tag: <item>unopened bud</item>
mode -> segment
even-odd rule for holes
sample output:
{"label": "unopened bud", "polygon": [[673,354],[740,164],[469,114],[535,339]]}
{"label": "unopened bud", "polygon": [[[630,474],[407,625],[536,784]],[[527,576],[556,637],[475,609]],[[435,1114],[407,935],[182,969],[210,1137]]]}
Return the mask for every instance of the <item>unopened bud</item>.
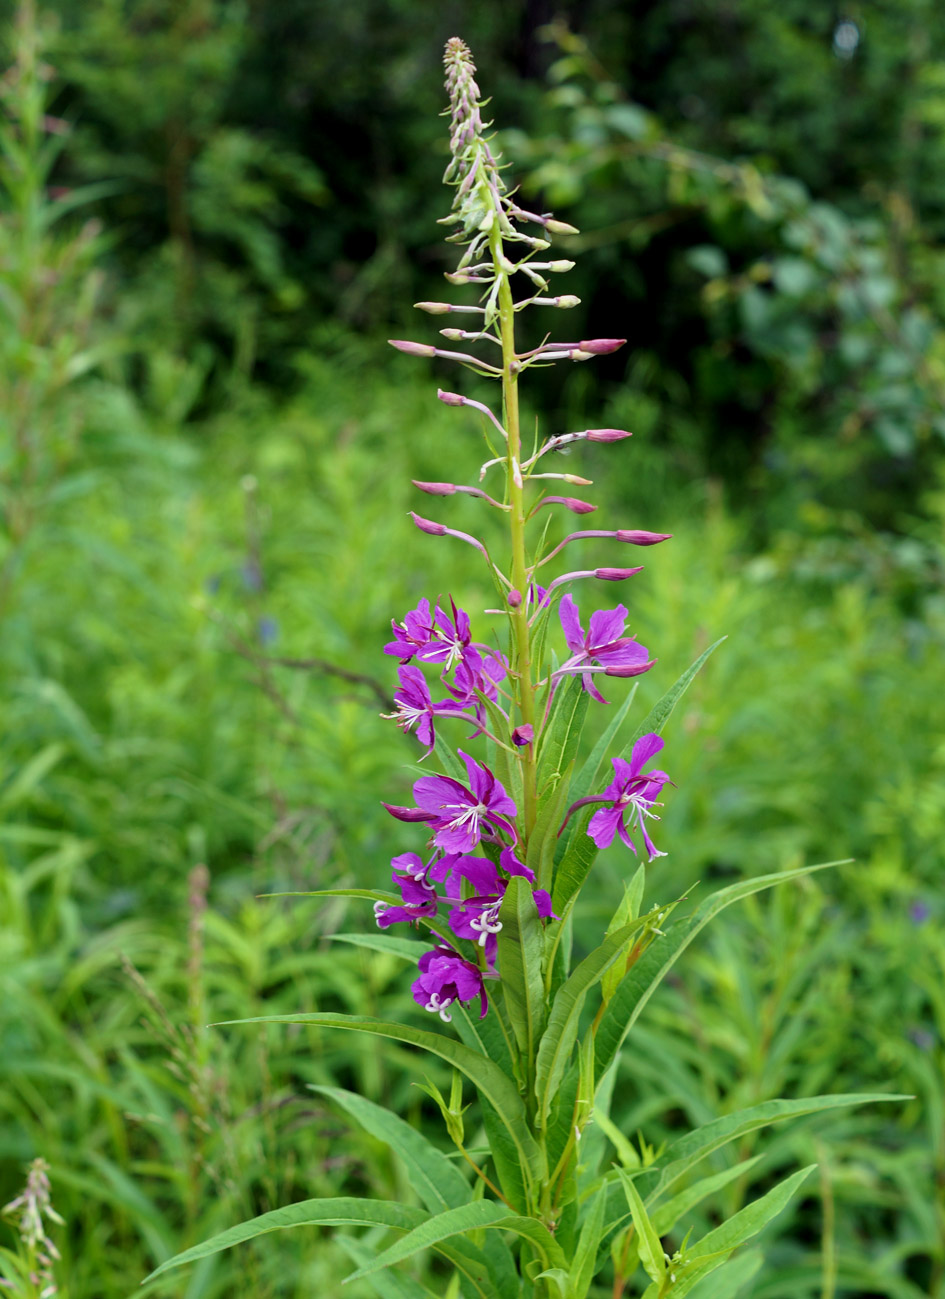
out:
{"label": "unopened bud", "polygon": [[576,263],[574,261],[566,260],[554,260],[548,263],[548,269],[554,272],[567,272],[574,268]]}
{"label": "unopened bud", "polygon": [[655,659],[642,664],[638,664],[623,666],[609,666],[605,668],[605,675],[612,677],[620,677],[625,678],[639,675],[648,670],[656,663]]}
{"label": "unopened bud", "polygon": [[389,344],[398,350],[407,354],[424,357],[434,357],[436,354],[436,350],[433,346],[412,341],[396,340],[388,340]]}
{"label": "unopened bud", "polygon": [[578,362],[592,359],[595,354],[578,349],[571,349],[569,353],[569,359]]}
{"label": "unopened bud", "polygon": [[451,283],[457,285],[464,285],[473,282],[479,282],[479,277],[463,272],[445,272],[444,277]]}
{"label": "unopened bud", "polygon": [[441,335],[450,341],[461,341],[465,339],[467,332],[457,328],[446,328],[439,331]]}
{"label": "unopened bud", "polygon": [[511,738],[514,744],[519,747],[523,747],[533,742],[534,734],[534,727],[530,724],[523,724],[515,728],[512,732]]}
{"label": "unopened bud", "polygon": [[522,597],[520,592],[515,587],[509,590],[506,599],[510,608],[520,608],[522,601]]}
{"label": "unopened bud", "polygon": [[579,346],[580,350],[599,355],[613,352],[617,350],[626,343],[627,339],[595,339],[591,340],[583,340],[579,342]]}
{"label": "unopened bud", "polygon": [[422,531],[431,535],[440,536],[446,535],[447,531],[446,526],[426,519],[411,511],[410,515],[415,525]]}
{"label": "unopened bud", "polygon": [[616,531],[615,535],[617,540],[626,543],[643,546],[654,545],[671,538],[673,534],[658,534],[651,532],[636,530],[628,530],[624,529]]}
{"label": "unopened bud", "polygon": [[535,508],[535,513],[546,505],[560,504],[569,510],[577,514],[585,514],[596,511],[597,506],[577,498],[551,495],[543,498]]}
{"label": "unopened bud", "polygon": [[568,309],[576,307],[580,304],[581,299],[575,295],[562,295],[556,299],[554,305],[563,309]]}
{"label": "unopened bud", "polygon": [[593,442],[608,443],[618,441],[632,436],[631,432],[623,430],[611,429],[593,429],[585,431],[587,439]]}
{"label": "unopened bud", "polygon": [[450,483],[436,482],[428,482],[412,480],[414,486],[420,490],[431,495],[442,496],[451,495],[456,493],[457,489],[455,485]]}
{"label": "unopened bud", "polygon": [[463,395],[437,389],[437,395],[438,399],[448,406],[460,407],[466,404],[466,399]]}
{"label": "unopened bud", "polygon": [[625,580],[643,570],[641,566],[633,568],[613,568],[607,567],[594,570],[595,576],[600,579],[610,581],[620,581]]}
{"label": "unopened bud", "polygon": [[562,234],[580,234],[579,230],[575,227],[565,222],[560,221],[554,218],[547,218],[544,223],[545,229],[551,233]]}
{"label": "unopened bud", "polygon": [[451,305],[447,303],[425,301],[413,304],[416,309],[422,310],[430,314],[448,314],[452,309]]}

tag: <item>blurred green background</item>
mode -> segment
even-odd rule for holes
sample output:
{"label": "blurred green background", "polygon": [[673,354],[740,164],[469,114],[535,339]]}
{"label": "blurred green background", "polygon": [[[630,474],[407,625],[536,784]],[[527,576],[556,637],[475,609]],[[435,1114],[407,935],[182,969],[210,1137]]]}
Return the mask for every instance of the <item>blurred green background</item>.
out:
{"label": "blurred green background", "polygon": [[[5,3],[0,125],[0,1202],[12,1199],[35,1155],[51,1161],[63,1296],[127,1296],[162,1258],[245,1216],[311,1195],[411,1196],[398,1162],[307,1084],[350,1086],[439,1131],[410,1052],[288,1030],[206,1029],[208,1022],[301,1008],[412,1015],[404,965],[330,940],[371,922],[354,904],[257,901],[262,892],[385,882],[390,854],[415,843],[379,806],[408,796],[415,745],[378,717],[395,676],[381,649],[390,617],[443,592],[475,611],[493,598],[471,558],[409,528],[410,477],[472,481],[482,454],[473,422],[436,403],[437,383],[484,398],[478,380],[391,352],[386,337],[436,338],[413,301],[443,296],[446,143],[439,57],[452,34],[471,44],[513,176],[530,202],[582,229],[555,246],[578,263],[565,284],[583,305],[546,325],[573,336],[627,336],[627,348],[598,362],[530,375],[526,409],[544,433],[609,424],[634,430],[633,442],[583,452],[567,466],[596,480],[599,525],[673,531],[629,591],[633,630],[660,660],[640,685],[640,714],[712,639],[728,635],[670,724],[665,763],[674,778],[648,898],[814,860],[855,857],[855,863],[725,914],[649,1009],[618,1082],[614,1118],[649,1141],[770,1096],[864,1089],[910,1092],[914,1101],[793,1125],[733,1153],[767,1157],[695,1218],[706,1227],[800,1161],[819,1160],[819,1181],[763,1238],[764,1259],[739,1294],[760,1299],[945,1296],[945,538],[945,11],[932,0],[590,0],[422,4],[417,0],[51,0],[38,9]],[[272,1236],[173,1277],[154,1292],[196,1299],[335,1294],[351,1259],[342,1234]],[[602,856],[583,916],[589,935],[609,918],[630,866],[615,848]],[[447,510],[458,528],[482,526],[474,502],[454,497]],[[383,1278],[350,1295],[399,1295]],[[446,1277],[419,1271],[436,1295]]]}

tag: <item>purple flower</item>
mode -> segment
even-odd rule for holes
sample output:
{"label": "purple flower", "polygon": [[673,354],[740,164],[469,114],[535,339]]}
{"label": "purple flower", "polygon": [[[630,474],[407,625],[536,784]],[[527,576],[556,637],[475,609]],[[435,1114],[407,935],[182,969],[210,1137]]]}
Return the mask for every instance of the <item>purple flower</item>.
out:
{"label": "purple flower", "polygon": [[413,999],[429,1012],[438,1014],[443,1022],[449,1023],[452,1019],[448,1008],[454,1002],[466,1003],[479,996],[481,1000],[480,1018],[485,1016],[488,1006],[482,974],[476,966],[463,958],[449,946],[438,944],[435,948],[423,954],[419,961],[420,976],[412,985]]}
{"label": "purple flower", "polygon": [[480,842],[486,828],[507,833],[513,840],[517,838],[515,828],[508,819],[518,813],[515,804],[488,768],[459,751],[466,764],[469,780],[468,788],[452,778],[438,775],[420,778],[413,786],[419,814],[415,819],[430,820],[434,832],[433,843],[449,852],[467,853]]}
{"label": "purple flower", "polygon": [[376,923],[384,930],[393,924],[406,921],[413,923],[422,917],[436,915],[439,904],[439,898],[429,876],[429,865],[425,865],[416,853],[408,852],[392,858],[392,881],[399,886],[404,906],[392,906],[380,901],[376,902],[374,908]]}
{"label": "purple flower", "polygon": [[397,712],[382,717],[396,720],[405,733],[416,728],[417,737],[427,748],[427,753],[431,752],[435,744],[434,715],[458,716],[462,714],[462,706],[454,700],[444,700],[438,704],[433,703],[427,683],[421,670],[416,667],[402,664],[397,667],[401,687],[394,693],[394,701],[397,706]]}
{"label": "purple flower", "polygon": [[611,805],[594,813],[588,827],[588,833],[599,850],[610,846],[616,833],[633,852],[637,851],[627,829],[625,818],[629,817],[631,825],[636,824],[640,831],[650,860],[665,854],[655,848],[646,829],[645,818],[655,816],[652,809],[664,785],[670,778],[665,772],[657,770],[643,774],[642,769],[663,747],[664,742],[657,734],[651,733],[641,737],[634,745],[629,763],[621,758],[612,759],[616,779],[604,790],[603,797],[611,801]]}
{"label": "purple flower", "polygon": [[[649,669],[654,663],[648,657],[648,651],[634,639],[624,636],[627,614],[626,606],[620,605],[613,611],[601,610],[591,614],[588,631],[585,635],[581,626],[578,608],[572,596],[568,594],[562,598],[559,611],[561,623],[567,644],[573,655],[555,674],[579,672],[585,665],[595,662],[605,669],[621,676],[637,675]],[[583,687],[598,701],[607,703],[594,686],[591,671],[582,671]]]}
{"label": "purple flower", "polygon": [[452,617],[438,604],[435,611],[434,626],[434,636],[418,653],[418,658],[427,662],[444,664],[444,671],[448,671],[458,663],[467,664],[474,670],[481,670],[482,659],[471,640],[471,628],[469,616],[456,606],[451,596],[450,601]]}
{"label": "purple flower", "polygon": [[384,652],[399,657],[403,662],[407,662],[421,649],[425,647],[436,633],[430,613],[429,601],[424,598],[419,603],[416,610],[408,612],[401,624],[391,621],[396,640],[385,645]]}
{"label": "purple flower", "polygon": [[914,925],[920,925],[926,922],[929,918],[931,914],[931,909],[926,901],[921,900],[917,900],[911,904],[909,912],[910,919]]}
{"label": "purple flower", "polygon": [[[447,885],[447,895],[457,900],[448,918],[450,927],[457,936],[471,941],[483,948],[488,966],[494,967],[497,950],[497,935],[503,928],[498,916],[508,881],[501,878],[494,863],[485,858],[461,857]],[[515,859],[511,849],[507,848],[501,853],[500,862],[504,870],[533,879],[535,875]],[[541,918],[553,917],[551,897],[545,890],[534,890],[533,895],[538,913]],[[475,895],[462,899],[462,883],[463,879],[472,886]]]}

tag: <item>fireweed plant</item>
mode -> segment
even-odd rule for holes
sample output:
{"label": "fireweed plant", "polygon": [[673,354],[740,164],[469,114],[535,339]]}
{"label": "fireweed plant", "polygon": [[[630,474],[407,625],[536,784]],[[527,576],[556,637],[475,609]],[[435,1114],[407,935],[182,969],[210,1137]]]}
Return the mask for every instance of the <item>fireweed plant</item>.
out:
{"label": "fireweed plant", "polygon": [[[567,308],[578,300],[550,292],[550,278],[574,263],[546,256],[552,238],[574,227],[522,208],[506,185],[486,127],[470,52],[455,38],[445,47],[451,155],[444,179],[454,189],[450,241],[466,247],[450,283],[479,290],[477,304],[419,303],[429,315],[458,315],[468,327],[441,330],[448,343],[479,348],[477,352],[397,340],[392,345],[410,355],[451,359],[496,382],[502,394],[495,408],[448,390],[436,394],[445,405],[481,414],[489,453],[475,486],[421,481],[414,485],[431,497],[472,496],[507,522],[508,552],[501,561],[480,538],[414,512],[413,523],[426,534],[458,540],[477,549],[495,586],[505,630],[475,630],[469,613],[435,592],[397,620],[384,651],[397,664],[394,720],[420,742],[424,763],[409,806],[385,804],[393,818],[416,827],[418,845],[391,860],[392,891],[367,888],[323,891],[373,901],[378,933],[338,936],[418,963],[412,998],[434,1021],[425,1027],[341,1014],[313,1013],[242,1022],[307,1023],[397,1040],[440,1058],[454,1068],[449,1098],[426,1082],[458,1153],[452,1159],[401,1118],[351,1092],[319,1088],[363,1127],[398,1151],[423,1206],[357,1198],[315,1199],[264,1214],[164,1263],[155,1274],[272,1230],[302,1226],[354,1225],[393,1229],[397,1238],[384,1250],[344,1237],[345,1248],[380,1295],[427,1297],[432,1291],[406,1273],[384,1281],[384,1269],[430,1249],[450,1272],[448,1293],[496,1299],[530,1296],[584,1299],[601,1273],[609,1295],[683,1296],[715,1269],[757,1267],[757,1256],[731,1256],[785,1207],[813,1168],[800,1169],[697,1241],[685,1230],[695,1205],[748,1171],[748,1161],[706,1171],[706,1157],[770,1122],[867,1100],[849,1095],[770,1101],[708,1123],[657,1152],[642,1139],[637,1151],[608,1118],[623,1045],[649,999],[679,955],[713,916],[740,898],[824,867],[806,867],[741,882],[717,892],[684,919],[669,919],[682,901],[641,911],[645,866],[637,864],[600,945],[574,963],[571,920],[598,851],[620,840],[630,858],[658,859],[658,811],[673,782],[662,768],[662,728],[712,645],[626,738],[632,687],[582,761],[581,734],[587,715],[599,726],[602,684],[647,673],[656,660],[628,630],[626,607],[595,608],[601,594],[638,573],[639,566],[575,567],[566,562],[585,539],[608,539],[620,547],[651,547],[670,538],[653,530],[579,528],[552,545],[546,524],[555,511],[584,516],[596,507],[568,493],[591,482],[561,468],[556,452],[588,442],[617,443],[630,434],[610,427],[556,433],[539,445],[525,446],[519,422],[519,384],[530,368],[558,361],[580,363],[619,348],[624,339],[551,340],[523,350],[515,335],[523,311]],[[466,1141],[464,1079],[477,1092],[482,1131]],[[442,722],[469,722],[469,736],[455,753],[443,740]],[[423,943],[396,935],[396,929],[419,932]]]}

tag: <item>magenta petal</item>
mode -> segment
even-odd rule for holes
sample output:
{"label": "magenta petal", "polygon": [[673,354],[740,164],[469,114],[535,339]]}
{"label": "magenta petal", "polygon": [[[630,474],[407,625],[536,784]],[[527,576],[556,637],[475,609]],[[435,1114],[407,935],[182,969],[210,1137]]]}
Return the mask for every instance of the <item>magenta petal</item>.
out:
{"label": "magenta petal", "polygon": [[601,665],[609,669],[634,669],[641,672],[649,666],[649,657],[648,650],[636,641],[629,639],[624,640],[610,646],[604,646],[593,651],[594,656]]}
{"label": "magenta petal", "polygon": [[558,919],[553,910],[551,897],[547,891],[540,889],[535,889],[533,895],[540,918],[549,918]]}
{"label": "magenta petal", "polygon": [[581,653],[584,648],[584,635],[580,623],[579,610],[573,598],[569,593],[562,598],[559,608],[559,615],[566,642],[573,653]]}
{"label": "magenta petal", "polygon": [[639,774],[645,764],[659,752],[664,746],[664,741],[657,733],[649,733],[640,737],[633,746],[630,762],[634,775]]}
{"label": "magenta petal", "polygon": [[599,849],[603,849],[609,846],[612,842],[618,827],[622,825],[622,818],[620,812],[613,808],[598,809],[591,818],[587,832]]}
{"label": "magenta petal", "polygon": [[465,879],[471,884],[477,895],[496,895],[500,890],[500,878],[495,864],[490,859],[469,856],[465,856],[460,858],[455,867],[455,874]]}
{"label": "magenta petal", "polygon": [[590,617],[589,630],[587,641],[589,654],[595,654],[595,647],[603,647],[623,637],[628,612],[626,606],[619,605],[612,611],[602,610],[594,612]]}
{"label": "magenta petal", "polygon": [[511,847],[504,847],[500,854],[500,865],[510,876],[522,876],[532,883],[535,878],[534,872],[530,867],[519,861]]}
{"label": "magenta petal", "polygon": [[475,801],[461,784],[451,778],[439,775],[431,775],[417,780],[413,787],[414,797],[420,808],[424,809],[426,813],[436,816],[441,815],[443,807],[457,803],[470,804]]}

